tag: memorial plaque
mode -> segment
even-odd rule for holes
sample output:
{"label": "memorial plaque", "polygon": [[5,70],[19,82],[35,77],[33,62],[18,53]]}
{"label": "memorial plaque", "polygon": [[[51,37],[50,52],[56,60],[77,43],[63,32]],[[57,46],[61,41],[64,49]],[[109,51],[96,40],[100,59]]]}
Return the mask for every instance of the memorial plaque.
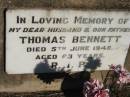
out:
{"label": "memorial plaque", "polygon": [[6,72],[10,74],[34,73],[58,72],[66,71],[70,70],[71,72],[75,72],[89,69],[104,70],[108,70],[108,65],[113,64],[119,64],[123,65],[126,57],[130,42],[130,11],[98,11],[64,10],[57,10],[27,9],[20,9],[18,10],[7,10],[6,13]]}

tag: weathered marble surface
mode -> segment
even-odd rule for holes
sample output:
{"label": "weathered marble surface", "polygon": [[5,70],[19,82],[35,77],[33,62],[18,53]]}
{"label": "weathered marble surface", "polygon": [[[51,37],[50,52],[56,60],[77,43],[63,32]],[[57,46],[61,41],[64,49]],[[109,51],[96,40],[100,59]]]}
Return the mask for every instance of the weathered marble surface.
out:
{"label": "weathered marble surface", "polygon": [[[67,8],[71,9],[88,10],[130,10],[130,0],[0,0],[0,92],[4,91],[18,92],[23,92],[21,91],[27,92],[46,90],[59,90],[63,79],[59,79],[55,80],[50,84],[46,84],[44,81],[44,83],[34,75],[29,74],[27,75],[9,75],[5,73],[5,48],[4,50],[5,44],[4,45],[5,41],[5,14],[4,14],[6,9],[29,8],[37,8],[50,9],[54,8],[59,9]],[[126,59],[126,66],[130,71],[130,49]],[[94,74],[92,74],[100,79],[101,79],[101,73],[99,72],[97,72]],[[102,74],[106,75],[105,71]],[[45,78],[49,77],[49,75],[48,74]],[[58,78],[61,78],[61,76],[59,77],[58,75]],[[69,82],[68,84],[70,84]]]}

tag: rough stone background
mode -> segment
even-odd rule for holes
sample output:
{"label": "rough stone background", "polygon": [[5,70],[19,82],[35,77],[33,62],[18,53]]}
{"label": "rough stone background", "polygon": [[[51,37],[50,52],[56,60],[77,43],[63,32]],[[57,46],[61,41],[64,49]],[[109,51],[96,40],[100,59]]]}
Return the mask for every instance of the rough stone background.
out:
{"label": "rough stone background", "polygon": [[[62,86],[67,74],[51,74],[53,75],[46,74],[42,75],[41,74],[42,78],[36,75],[32,74],[13,75],[10,75],[6,74],[5,69],[5,14],[4,14],[6,9],[17,9],[21,8],[26,9],[38,8],[47,9],[68,9],[87,10],[130,10],[130,0],[0,0],[0,92],[28,92],[43,91],[60,90]],[[78,78],[80,79],[80,74],[76,74],[78,75],[73,75],[67,79],[66,84],[69,85],[63,88],[76,88],[79,86],[80,86]],[[94,72],[93,71],[92,76],[97,78],[101,80],[105,78],[106,71],[103,71],[99,72]],[[125,65],[130,72],[130,47],[128,52],[127,57],[125,61]]]}

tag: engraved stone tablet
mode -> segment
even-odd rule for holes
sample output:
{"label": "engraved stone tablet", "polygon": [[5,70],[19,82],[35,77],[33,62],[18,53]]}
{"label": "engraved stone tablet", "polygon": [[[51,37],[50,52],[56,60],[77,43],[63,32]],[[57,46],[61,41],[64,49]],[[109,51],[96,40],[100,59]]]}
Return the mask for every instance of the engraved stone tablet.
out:
{"label": "engraved stone tablet", "polygon": [[126,57],[130,42],[130,12],[126,11],[98,11],[64,10],[57,10],[27,9],[21,9],[17,10],[7,10],[6,13],[6,72],[10,74],[34,73],[58,72],[68,71],[74,72],[91,69],[102,70],[108,70],[108,65],[113,64],[119,64],[123,65]]}

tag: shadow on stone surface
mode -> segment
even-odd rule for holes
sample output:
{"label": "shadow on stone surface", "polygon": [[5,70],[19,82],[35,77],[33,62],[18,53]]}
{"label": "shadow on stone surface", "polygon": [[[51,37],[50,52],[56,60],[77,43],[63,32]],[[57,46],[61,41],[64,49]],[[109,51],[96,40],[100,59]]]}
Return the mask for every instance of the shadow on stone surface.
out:
{"label": "shadow on stone surface", "polygon": [[85,71],[81,71],[83,72],[73,73],[75,74],[65,76],[61,86],[61,89],[64,93],[65,97],[83,97],[82,93],[84,82],[90,79],[90,73]]}
{"label": "shadow on stone surface", "polygon": [[56,70],[50,67],[47,59],[46,59],[42,62],[38,63],[34,71],[36,74],[46,72],[44,73],[51,72],[49,73],[56,72]]}
{"label": "shadow on stone surface", "polygon": [[[56,79],[64,77],[65,74],[66,76],[66,73],[61,71],[62,72],[56,72],[56,70],[50,67],[48,63],[48,61],[46,58],[44,61],[39,63],[34,70],[35,75],[37,75],[37,78],[48,84],[51,84],[52,80],[53,82],[55,78]],[[46,73],[43,73],[44,72]]]}
{"label": "shadow on stone surface", "polygon": [[87,58],[87,63],[88,64],[84,65],[84,71],[88,70],[86,69],[91,69],[92,71],[97,69],[97,68],[101,66],[101,59],[99,58],[95,58],[94,60],[94,58],[90,56],[90,57]]}
{"label": "shadow on stone surface", "polygon": [[84,71],[79,72],[77,73],[73,73],[75,74],[65,76],[61,86],[61,89],[64,93],[65,97],[83,97],[83,93],[82,93],[84,82],[88,81],[90,79],[91,73],[86,71],[88,69],[92,70],[92,71],[96,69],[101,66],[101,60],[98,58],[94,58],[90,56],[90,57],[87,58],[87,64],[84,65]]}
{"label": "shadow on stone surface", "polygon": [[[61,89],[63,92],[65,97],[83,97],[82,93],[84,82],[89,80],[91,75],[90,76],[90,72],[85,71],[88,69],[90,69],[95,70],[96,68],[101,66],[101,62],[100,59],[95,59],[92,57],[88,57],[87,60],[87,64],[84,65],[84,71],[79,72],[70,74],[71,73],[68,73],[63,70],[62,70],[59,72],[56,71],[56,69],[49,66],[47,58],[46,60],[45,58],[44,62],[40,62],[36,67],[34,71],[37,76],[37,78],[43,81],[44,83],[51,84],[51,82],[55,80],[55,79],[59,79],[62,78],[63,80],[62,84],[61,85]],[[51,72],[49,73],[43,73],[43,71],[46,72]]]}

